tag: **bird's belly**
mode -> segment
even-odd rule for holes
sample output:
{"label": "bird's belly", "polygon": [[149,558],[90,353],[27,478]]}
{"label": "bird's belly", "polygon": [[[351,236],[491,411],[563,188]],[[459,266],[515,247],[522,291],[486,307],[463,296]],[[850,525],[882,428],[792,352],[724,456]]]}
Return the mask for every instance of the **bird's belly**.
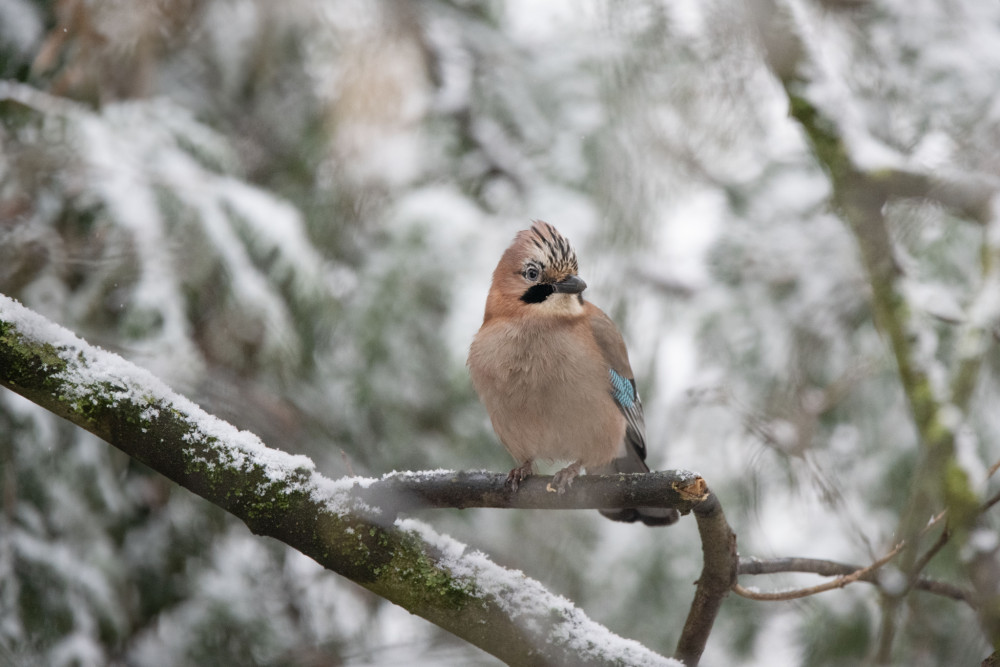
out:
{"label": "bird's belly", "polygon": [[[480,392],[498,436],[507,449],[519,463],[532,459],[582,461],[585,467],[607,464],[615,455],[625,434],[625,421],[608,391],[593,388],[607,384],[606,373],[603,369],[586,369],[582,372],[542,375],[533,370],[514,368],[485,391]],[[541,377],[556,377],[558,381],[541,381]]]}

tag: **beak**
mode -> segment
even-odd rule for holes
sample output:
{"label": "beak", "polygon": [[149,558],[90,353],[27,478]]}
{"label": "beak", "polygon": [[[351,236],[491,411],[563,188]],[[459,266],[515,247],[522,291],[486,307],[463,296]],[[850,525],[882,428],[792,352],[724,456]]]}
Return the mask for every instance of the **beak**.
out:
{"label": "beak", "polygon": [[575,275],[571,275],[558,282],[552,284],[553,289],[557,293],[577,294],[581,293],[586,289],[587,285],[583,279]]}

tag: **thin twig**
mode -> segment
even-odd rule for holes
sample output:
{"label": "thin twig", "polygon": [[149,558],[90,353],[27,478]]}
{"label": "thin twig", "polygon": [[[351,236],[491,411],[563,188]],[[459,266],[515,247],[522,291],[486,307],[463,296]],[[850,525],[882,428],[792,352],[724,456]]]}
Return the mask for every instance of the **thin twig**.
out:
{"label": "thin twig", "polygon": [[844,587],[859,580],[864,576],[880,568],[894,558],[905,547],[905,542],[900,542],[887,554],[873,563],[850,574],[839,577],[826,583],[811,587],[786,591],[764,593],[750,590],[743,587],[738,584],[734,584],[733,591],[742,597],[762,601],[784,601],[797,599]]}
{"label": "thin twig", "polygon": [[[983,503],[983,504],[980,508],[980,513],[984,513],[987,511],[1000,501],[1000,492],[997,492],[996,494]],[[987,479],[991,478],[1000,468],[1000,460],[999,460],[992,465],[991,465],[987,471]]]}
{"label": "thin twig", "polygon": [[[951,533],[947,525],[946,525],[935,542],[914,564],[908,575],[908,581],[907,586],[900,596],[904,595],[915,586],[915,582],[919,579],[919,574],[929,563],[933,558],[945,545],[948,541]],[[938,516],[944,516],[943,512]]]}
{"label": "thin twig", "polygon": [[[736,594],[749,599],[764,601],[783,601],[797,599],[844,587],[859,580],[863,580],[890,561],[906,547],[906,541],[903,540],[884,556],[873,563],[830,581],[816,586],[777,592],[758,592],[743,587],[738,583],[734,583],[733,590]],[[919,535],[923,535],[932,528],[946,516],[946,511],[942,511],[933,517],[924,528],[920,531]],[[926,556],[928,561],[943,545],[943,541],[940,546],[935,545]],[[944,542],[948,541],[946,536]]]}
{"label": "thin twig", "polygon": [[1000,502],[1000,491],[983,504],[980,511],[984,512],[988,510],[993,507],[996,503]]}
{"label": "thin twig", "polygon": [[[739,575],[758,575],[782,573],[805,573],[831,577],[848,575],[864,568],[860,565],[812,558],[786,558],[760,559],[740,559],[739,568]],[[913,586],[914,589],[939,595],[971,604],[972,596],[970,591],[954,584],[921,577],[916,580]],[[880,584],[877,571],[861,576],[859,580],[876,586]]]}

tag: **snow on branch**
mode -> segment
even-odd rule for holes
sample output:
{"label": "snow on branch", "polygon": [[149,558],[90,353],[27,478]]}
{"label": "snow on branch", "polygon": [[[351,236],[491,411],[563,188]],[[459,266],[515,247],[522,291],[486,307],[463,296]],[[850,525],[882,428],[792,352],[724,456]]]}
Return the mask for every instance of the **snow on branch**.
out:
{"label": "snow on branch", "polygon": [[[980,498],[957,454],[958,433],[968,418],[980,371],[995,343],[993,335],[1000,320],[1000,240],[1000,184],[994,176],[945,177],[900,166],[901,156],[888,154],[870,138],[865,122],[852,113],[849,97],[837,93],[839,77],[832,69],[835,60],[820,48],[818,21],[805,4],[792,2],[778,11],[758,12],[760,42],[769,66],[788,96],[790,116],[797,122],[817,162],[827,174],[831,185],[831,204],[853,233],[868,278],[874,321],[888,341],[917,434],[920,456],[897,534],[906,545],[899,555],[899,568],[909,581],[905,594],[943,543],[941,539],[921,556],[919,552],[924,520],[942,506],[948,509],[949,524],[964,536],[972,535],[981,514]],[[978,295],[973,295],[962,316],[950,369],[922,356],[916,342],[926,336],[906,291],[897,243],[886,220],[885,205],[895,198],[921,198],[930,200],[983,227]],[[975,550],[965,567],[971,579],[991,582],[975,591],[980,621],[992,640],[1000,639],[1000,587],[995,582],[996,555]],[[900,597],[887,599],[876,662],[889,661]],[[764,0],[768,9],[778,10],[777,2]],[[869,158],[878,153],[878,165]],[[870,573],[865,567],[857,578]]]}
{"label": "snow on branch", "polygon": [[[802,35],[810,30],[810,20],[796,4],[790,8],[796,28],[785,36],[800,43],[782,69],[772,68],[788,95],[790,116],[797,121],[819,165],[827,172],[832,189],[831,203],[854,234],[861,259],[868,275],[874,321],[887,337],[914,420],[923,455],[903,536],[912,539],[920,529],[920,517],[928,515],[940,500],[951,510],[951,522],[968,527],[975,520],[977,499],[969,483],[968,474],[955,459],[955,435],[967,416],[982,363],[994,344],[993,333],[1000,323],[1000,199],[1000,180],[986,175],[942,176],[897,166],[868,168],[857,144],[848,139],[862,133],[847,122],[844,112],[817,91],[832,79],[822,74],[824,59]],[[885,213],[885,205],[894,198],[921,198],[931,200],[983,226],[980,286],[962,316],[955,356],[959,362],[945,373],[921,355],[916,342],[926,335],[905,288],[905,276],[898,260],[898,244],[894,241]],[[761,42],[766,51],[772,43],[763,29]],[[950,374],[947,388],[935,379]],[[902,560],[912,566],[912,554],[907,552]]]}
{"label": "snow on branch", "polygon": [[[310,459],[268,448],[256,437],[208,414],[148,372],[111,353],[91,345],[6,296],[0,295],[0,384],[89,431],[190,490],[239,517],[257,534],[275,537],[327,567],[511,664],[536,665],[681,665],[595,623],[571,603],[520,572],[496,565],[485,556],[413,519],[397,519],[391,507],[401,509],[421,479],[449,488],[454,478],[487,489],[480,506],[517,506],[521,500],[501,504],[494,489],[504,475],[444,473],[394,474],[380,481],[360,478],[333,481],[320,474]],[[698,513],[697,495],[685,489],[704,489],[703,480],[688,473],[660,473],[658,480],[678,483],[658,501]],[[572,493],[538,495],[539,503],[585,505],[592,483],[581,479]],[[623,496],[653,501],[644,485],[625,479]],[[405,497],[392,499],[385,491],[406,488]],[[706,639],[714,614],[702,625]]]}

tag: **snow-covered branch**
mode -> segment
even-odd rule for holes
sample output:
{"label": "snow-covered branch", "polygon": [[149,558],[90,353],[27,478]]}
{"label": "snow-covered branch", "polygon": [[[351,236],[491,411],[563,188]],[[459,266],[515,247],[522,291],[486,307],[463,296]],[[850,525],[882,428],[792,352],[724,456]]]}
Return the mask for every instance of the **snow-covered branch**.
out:
{"label": "snow-covered branch", "polygon": [[[444,472],[388,476],[381,481],[357,478],[335,481],[320,475],[310,459],[268,448],[255,436],[211,416],[148,373],[117,356],[89,344],[10,299],[0,295],[0,383],[95,434],[184,487],[235,514],[257,534],[272,536],[314,558],[317,562],[442,627],[511,664],[537,665],[580,664],[661,665],[678,664],[593,622],[571,603],[520,572],[497,566],[483,554],[438,533],[418,520],[397,518],[389,508],[440,506],[460,485],[487,491],[479,499],[458,506],[587,506],[599,486],[612,480],[580,480],[565,497],[533,490],[544,485],[541,479],[524,487],[517,497],[503,500],[502,475]],[[623,479],[621,497],[699,511],[697,506],[717,507],[717,502],[698,503],[705,483],[689,473],[659,473],[650,480]],[[671,489],[659,495],[651,491],[654,480]],[[594,500],[590,507],[615,507],[607,501]],[[702,624],[710,630],[714,614]]]}
{"label": "snow-covered branch", "polygon": [[[968,474],[956,457],[957,434],[966,420],[981,366],[993,344],[991,333],[1000,318],[1000,300],[996,296],[997,275],[997,224],[1000,187],[993,177],[967,177],[947,179],[899,164],[903,159],[879,150],[886,164],[871,166],[861,154],[876,144],[849,110],[835,104],[838,73],[823,70],[831,65],[819,55],[812,24],[816,21],[802,5],[791,3],[775,14],[759,14],[761,42],[772,70],[788,97],[791,117],[798,123],[814,156],[829,178],[832,204],[855,237],[862,265],[867,273],[874,322],[886,336],[911,413],[920,449],[920,461],[915,471],[910,496],[897,533],[906,543],[898,562],[908,581],[904,594],[912,588],[921,570],[940,548],[937,544],[920,557],[920,538],[927,517],[945,506],[951,525],[965,532],[973,530],[980,516],[979,499]],[[892,234],[886,214],[886,205],[896,198],[918,198],[934,201],[954,215],[984,226],[979,296],[970,301],[963,316],[953,367],[943,372],[921,354],[917,344],[924,334],[913,303],[908,298],[898,245]],[[980,621],[993,641],[1000,637],[1000,615],[996,611],[1000,592],[995,583],[977,592]],[[900,595],[887,596],[877,662],[889,661]],[[969,575],[995,568],[994,552],[970,560]],[[776,36],[776,15],[791,19],[792,29],[782,32],[781,50]],[[947,382],[935,382],[935,373],[950,376]]]}

